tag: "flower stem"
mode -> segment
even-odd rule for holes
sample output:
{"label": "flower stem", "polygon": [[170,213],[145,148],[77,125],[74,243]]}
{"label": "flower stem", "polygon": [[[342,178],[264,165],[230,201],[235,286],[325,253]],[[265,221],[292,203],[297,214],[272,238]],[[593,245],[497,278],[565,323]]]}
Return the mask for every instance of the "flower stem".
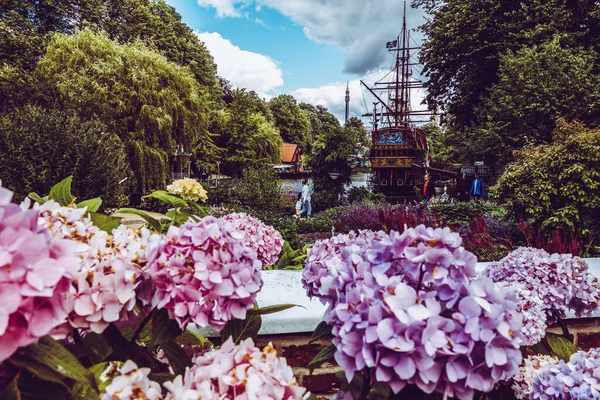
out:
{"label": "flower stem", "polygon": [[557,322],[560,326],[562,330],[563,334],[563,337],[572,342],[573,342],[573,335],[571,335],[568,329],[568,328],[562,319],[558,316],[557,317]]}
{"label": "flower stem", "polygon": [[370,379],[370,375],[368,370],[365,370],[363,383],[362,390],[360,395],[359,400],[366,400],[368,399],[368,395],[370,391],[371,387]]}

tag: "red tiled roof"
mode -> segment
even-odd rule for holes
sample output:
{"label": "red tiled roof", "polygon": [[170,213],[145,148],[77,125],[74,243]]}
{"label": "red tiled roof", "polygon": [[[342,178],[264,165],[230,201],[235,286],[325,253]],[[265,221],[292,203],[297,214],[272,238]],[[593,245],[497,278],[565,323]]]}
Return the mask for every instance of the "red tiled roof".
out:
{"label": "red tiled roof", "polygon": [[283,163],[295,163],[299,161],[299,149],[296,144],[284,143],[281,147],[281,159]]}

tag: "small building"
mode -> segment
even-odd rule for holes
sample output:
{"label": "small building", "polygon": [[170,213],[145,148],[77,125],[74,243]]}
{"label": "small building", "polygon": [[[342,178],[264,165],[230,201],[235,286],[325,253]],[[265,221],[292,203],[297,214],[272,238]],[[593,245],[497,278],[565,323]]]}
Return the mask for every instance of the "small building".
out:
{"label": "small building", "polygon": [[282,165],[276,166],[278,170],[289,173],[302,173],[302,157],[300,149],[297,144],[285,143],[281,147],[281,159]]}

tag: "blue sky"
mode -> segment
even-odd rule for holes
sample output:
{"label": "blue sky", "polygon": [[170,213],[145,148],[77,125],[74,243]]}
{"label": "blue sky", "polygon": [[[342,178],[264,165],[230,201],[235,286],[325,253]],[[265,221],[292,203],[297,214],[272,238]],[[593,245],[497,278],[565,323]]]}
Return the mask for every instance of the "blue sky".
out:
{"label": "blue sky", "polygon": [[[350,81],[351,97],[351,115],[361,115],[365,110],[365,102],[370,105],[370,99],[364,99],[359,80],[390,64],[392,59],[385,53],[385,42],[394,39],[401,29],[403,5],[400,0],[166,0],[182,15],[183,21],[195,31],[211,52],[217,64],[219,74],[232,82],[236,86],[254,90],[267,99],[283,93],[290,93],[300,101],[327,106],[338,117],[343,116],[345,83]],[[423,22],[422,12],[408,8],[409,27],[416,27]]]}
{"label": "blue sky", "polygon": [[182,16],[183,21],[195,31],[206,32],[217,32],[224,38],[229,40],[235,45],[244,50],[269,56],[274,59],[284,73],[284,85],[277,91],[284,94],[303,87],[317,87],[330,82],[350,80],[357,76],[343,72],[345,51],[337,46],[312,41],[305,36],[302,26],[296,24],[289,18],[274,9],[263,7],[259,10],[254,7],[246,9],[248,15],[242,18],[218,18],[216,8],[201,7],[196,0],[168,0],[169,4],[175,7]]}

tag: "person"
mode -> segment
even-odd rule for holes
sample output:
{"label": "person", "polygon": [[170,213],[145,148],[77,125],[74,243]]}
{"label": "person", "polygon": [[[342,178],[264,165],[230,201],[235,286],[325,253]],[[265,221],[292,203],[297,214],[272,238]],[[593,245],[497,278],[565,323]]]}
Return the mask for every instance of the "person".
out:
{"label": "person", "polygon": [[484,182],[483,181],[480,177],[478,173],[475,173],[474,177],[469,194],[475,199],[478,200],[486,195]]}
{"label": "person", "polygon": [[469,189],[470,187],[468,181],[467,174],[463,173],[461,178],[458,179],[457,184],[457,200],[462,202],[464,201],[468,201],[469,197]]}
{"label": "person", "polygon": [[305,212],[306,212],[306,217],[310,219],[312,211],[311,204],[311,191],[309,183],[309,179],[305,178],[303,182],[304,184],[303,188],[302,189],[302,200]]}
{"label": "person", "polygon": [[429,174],[425,174],[425,181],[423,191],[424,197],[423,208],[426,208],[428,204],[431,199],[435,194],[435,189],[433,185],[430,180],[430,176]]}
{"label": "person", "polygon": [[296,218],[300,218],[300,216],[304,213],[304,209],[302,199],[302,192],[299,192],[297,196],[297,201],[295,205],[296,214],[293,216]]}

